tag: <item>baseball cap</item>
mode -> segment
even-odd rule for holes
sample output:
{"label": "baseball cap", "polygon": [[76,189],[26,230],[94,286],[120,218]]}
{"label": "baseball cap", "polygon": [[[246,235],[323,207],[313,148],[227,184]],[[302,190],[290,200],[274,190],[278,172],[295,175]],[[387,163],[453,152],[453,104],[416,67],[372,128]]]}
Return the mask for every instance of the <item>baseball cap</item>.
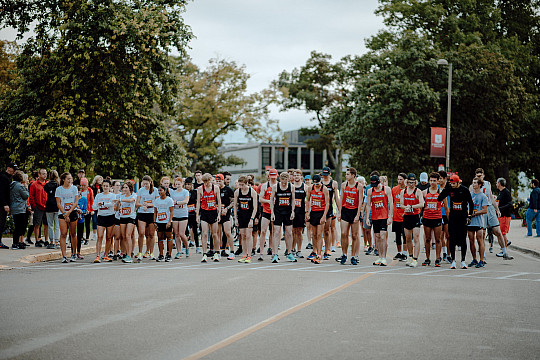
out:
{"label": "baseball cap", "polygon": [[426,172],[422,172],[420,175],[420,181],[423,182],[428,182],[428,174]]}
{"label": "baseball cap", "polygon": [[409,173],[407,177],[407,180],[416,180],[416,175],[413,173]]}
{"label": "baseball cap", "polygon": [[452,175],[450,178],[450,182],[456,182],[460,183],[461,181],[458,175]]}
{"label": "baseball cap", "polygon": [[318,183],[322,180],[321,179],[320,175],[316,174],[312,177],[313,184],[314,183]]}
{"label": "baseball cap", "polygon": [[12,162],[8,164],[8,167],[15,169],[13,170],[18,170],[18,165],[14,162]]}
{"label": "baseball cap", "polygon": [[224,180],[224,178],[223,174],[217,174],[215,177],[216,180]]}
{"label": "baseball cap", "polygon": [[270,168],[269,175],[271,177],[277,177],[278,175],[278,173],[276,169],[272,168],[271,170]]}
{"label": "baseball cap", "polygon": [[305,180],[310,179],[311,179],[311,176],[309,175],[305,175],[304,179],[307,179]]}
{"label": "baseball cap", "polygon": [[322,176],[329,176],[331,172],[330,168],[328,167],[324,167],[322,170]]}
{"label": "baseball cap", "polygon": [[373,175],[372,177],[371,175],[370,182],[372,187],[377,187],[380,182],[379,176],[375,175]]}

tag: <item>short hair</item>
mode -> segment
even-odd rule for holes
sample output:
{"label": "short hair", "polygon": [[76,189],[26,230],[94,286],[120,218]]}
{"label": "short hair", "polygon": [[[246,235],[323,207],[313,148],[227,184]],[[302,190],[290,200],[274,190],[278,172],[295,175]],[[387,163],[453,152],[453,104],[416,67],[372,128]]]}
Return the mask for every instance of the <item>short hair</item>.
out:
{"label": "short hair", "polygon": [[380,173],[377,171],[373,171],[370,173],[370,177],[376,175],[376,176],[380,176]]}
{"label": "short hair", "polygon": [[123,185],[126,185],[130,191],[130,193],[133,193],[134,189],[133,184],[130,180],[125,180]]}
{"label": "short hair", "polygon": [[501,186],[506,187],[506,179],[501,177],[502,178],[498,178],[497,180],[497,184],[498,182]]}
{"label": "short hair", "polygon": [[282,172],[279,177],[281,179],[287,179],[287,180],[289,179],[289,175],[288,172]]}
{"label": "short hair", "polygon": [[293,173],[297,170],[293,168],[289,168],[287,171],[289,174],[289,172],[293,172]]}
{"label": "short hair", "polygon": [[95,184],[99,181],[103,182],[103,177],[100,175],[96,175],[93,179],[91,186],[95,186]]}
{"label": "short hair", "polygon": [[448,176],[446,171],[442,170],[441,170],[437,172],[439,173],[439,175],[444,179],[448,178],[446,177]]}
{"label": "short hair", "polygon": [[294,174],[299,173],[301,176],[302,174],[302,170],[300,169],[294,169]]}
{"label": "short hair", "polygon": [[407,174],[406,174],[402,172],[401,172],[397,175],[399,176],[403,178],[403,179],[407,179]]}
{"label": "short hair", "polygon": [[439,180],[440,176],[441,175],[437,172],[431,172],[429,176],[429,178],[434,178],[438,180]]}
{"label": "short hair", "polygon": [[197,170],[193,173],[196,174],[201,174],[202,176],[202,171],[201,170]]}
{"label": "short hair", "polygon": [[247,176],[245,175],[241,175],[238,179],[237,181],[240,183],[248,184],[249,182],[249,180]]}
{"label": "short hair", "polygon": [[23,182],[24,178],[24,174],[23,171],[19,170],[16,170],[13,175],[12,178],[13,181],[22,182]]}
{"label": "short hair", "polygon": [[480,174],[478,173],[484,174],[484,172],[483,168],[478,168],[475,170],[475,174]]}
{"label": "short hair", "polygon": [[184,183],[184,179],[183,181],[182,177],[176,177],[173,181],[173,186],[174,184],[174,183],[178,181],[179,182],[182,184]]}
{"label": "short hair", "polygon": [[539,181],[538,179],[534,179],[533,178],[532,183],[535,187],[539,187]]}
{"label": "short hair", "polygon": [[479,186],[482,187],[484,185],[484,181],[480,178],[479,177],[475,177],[473,180],[473,181],[476,180]]}
{"label": "short hair", "polygon": [[210,182],[213,178],[211,174],[209,173],[205,173],[204,175],[203,173],[201,180],[202,178],[202,181],[206,183],[206,182]]}
{"label": "short hair", "polygon": [[170,177],[168,176],[164,176],[160,179],[160,183],[161,183],[165,180],[167,180],[171,181]]}
{"label": "short hair", "polygon": [[346,170],[350,173],[356,177],[357,173],[356,169],[352,167],[350,167]]}
{"label": "short hair", "polygon": [[227,171],[223,171],[225,172],[222,172],[222,174],[225,178],[227,176],[231,176],[233,175],[229,172]]}

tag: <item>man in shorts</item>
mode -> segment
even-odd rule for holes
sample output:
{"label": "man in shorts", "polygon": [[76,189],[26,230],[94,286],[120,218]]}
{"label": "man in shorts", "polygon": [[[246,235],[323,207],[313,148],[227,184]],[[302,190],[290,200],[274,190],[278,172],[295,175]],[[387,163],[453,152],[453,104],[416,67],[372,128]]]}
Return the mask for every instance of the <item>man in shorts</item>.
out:
{"label": "man in shorts", "polygon": [[394,202],[392,230],[395,234],[396,241],[397,253],[393,260],[406,261],[408,252],[402,248],[402,244],[406,245],[405,234],[403,228],[403,215],[404,211],[401,207],[400,198],[402,190],[406,187],[405,180],[407,176],[405,173],[399,173],[397,179],[398,184],[392,188],[392,194]]}
{"label": "man in shorts", "polygon": [[[265,247],[266,233],[271,225],[271,202],[270,198],[272,193],[272,187],[278,183],[277,180],[278,174],[276,169],[270,169],[268,173],[268,181],[260,186],[259,195],[259,201],[262,207],[261,229],[260,240],[260,255],[258,260],[262,261]],[[272,237],[274,232],[270,230],[268,255],[272,255],[273,241]]]}
{"label": "man in shorts", "polygon": [[372,220],[366,217],[365,221],[369,227],[373,222],[373,229],[375,236],[375,241],[380,257],[372,264],[379,266],[387,266],[387,262],[386,258],[387,252],[387,232],[388,226],[392,223],[393,199],[390,188],[382,185],[378,176],[374,175],[370,177],[371,188],[367,190],[366,198],[367,196],[366,213],[371,209],[372,215]]}
{"label": "man in shorts", "polygon": [[[222,174],[217,174],[215,178],[220,190],[221,201],[220,218],[218,229],[218,233],[219,239],[222,239],[222,247],[221,256],[225,257],[229,260],[234,260],[234,250],[233,237],[231,231],[231,215],[233,206],[234,192],[229,186],[225,185],[225,176]],[[224,248],[229,247],[229,254]],[[223,236],[226,240],[224,245],[223,243]],[[218,249],[214,250],[218,252]]]}
{"label": "man in shorts", "polygon": [[339,261],[343,266],[347,260],[347,254],[349,242],[349,231],[352,238],[351,259],[351,265],[358,265],[358,256],[360,248],[359,230],[361,212],[363,200],[363,186],[356,181],[356,177],[357,173],[356,169],[351,167],[346,170],[346,182],[342,183],[341,187],[342,201],[340,212],[337,218],[340,222],[341,230],[341,243],[342,255]]}
{"label": "man in shorts", "polygon": [[285,234],[286,254],[287,260],[293,262],[297,261],[292,252],[292,224],[295,214],[293,207],[295,200],[295,192],[293,186],[289,181],[289,174],[285,172],[282,172],[279,177],[279,182],[275,185],[272,186],[272,191],[270,199],[271,209],[271,219],[274,228],[273,255],[272,263],[279,263],[278,251],[278,247],[282,233],[281,228],[283,224]]}
{"label": "man in shorts", "polygon": [[421,247],[419,238],[420,236],[420,213],[424,206],[424,198],[421,190],[417,188],[416,183],[417,183],[415,174],[411,173],[407,176],[407,187],[401,191],[400,198],[400,204],[404,211],[403,218],[403,224],[409,256],[406,266],[416,267],[418,263],[418,259]]}
{"label": "man in shorts", "polygon": [[513,202],[512,197],[510,191],[506,187],[506,178],[499,178],[496,185],[499,192],[497,199],[498,207],[500,211],[501,215],[499,218],[500,227],[504,240],[505,244],[508,244],[507,234],[508,234],[510,226],[511,216],[513,208]]}
{"label": "man in shorts", "polygon": [[[29,192],[29,199],[30,205],[33,211],[33,222],[35,241],[35,247],[49,246],[48,237],[48,227],[45,210],[47,199],[47,194],[44,187],[47,182],[47,170],[42,168],[38,172],[38,178],[30,185]],[[40,229],[42,222],[44,226],[44,233],[45,241],[41,240],[40,235]]]}
{"label": "man in shorts", "polygon": [[332,244],[336,236],[336,218],[334,214],[333,207],[334,200],[337,207],[337,210],[339,213],[341,205],[339,197],[338,186],[337,182],[330,178],[331,172],[330,167],[324,167],[321,176],[323,185],[326,186],[329,192],[329,209],[327,214],[327,218],[324,229],[324,233],[325,251],[323,256],[323,260],[329,260],[331,254]]}
{"label": "man in shorts", "polygon": [[302,244],[303,240],[303,232],[306,225],[305,222],[306,209],[305,201],[307,193],[307,186],[303,182],[302,175],[302,171],[299,169],[295,169],[293,173],[294,175],[294,180],[293,184],[295,191],[295,196],[294,209],[295,215],[293,221],[293,247],[296,251],[295,257],[300,258],[305,258],[301,253]]}
{"label": "man in shorts", "polygon": [[[483,228],[484,230],[484,222],[481,216],[488,213],[488,201],[486,196],[481,190],[481,188],[484,184],[482,178],[475,177],[471,185],[473,189],[471,196],[473,201],[474,207],[470,224],[467,227],[467,232],[469,240],[471,252],[473,259],[469,266],[470,267],[476,266],[477,268],[485,266],[484,259],[484,253],[485,249]],[[480,261],[477,261],[475,241],[475,237],[478,244],[478,250],[480,257]],[[462,265],[462,270],[467,268],[463,262]]]}

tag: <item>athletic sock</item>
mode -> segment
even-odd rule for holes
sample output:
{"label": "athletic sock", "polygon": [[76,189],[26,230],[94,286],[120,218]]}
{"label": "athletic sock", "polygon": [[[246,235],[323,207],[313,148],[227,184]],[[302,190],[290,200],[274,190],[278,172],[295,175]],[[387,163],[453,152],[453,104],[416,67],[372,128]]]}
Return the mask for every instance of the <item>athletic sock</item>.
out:
{"label": "athletic sock", "polygon": [[446,247],[442,247],[442,252],[445,254],[447,254],[447,248]]}
{"label": "athletic sock", "polygon": [[503,254],[504,256],[507,252],[507,248],[505,247],[503,248],[502,249]]}

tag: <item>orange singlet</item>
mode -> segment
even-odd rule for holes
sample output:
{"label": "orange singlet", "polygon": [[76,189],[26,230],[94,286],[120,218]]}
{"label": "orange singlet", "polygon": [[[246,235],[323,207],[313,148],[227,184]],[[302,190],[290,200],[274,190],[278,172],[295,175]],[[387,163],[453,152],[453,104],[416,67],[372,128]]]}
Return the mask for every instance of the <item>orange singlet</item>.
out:
{"label": "orange singlet", "polygon": [[[405,188],[403,197],[404,201],[404,206],[406,207],[409,205],[415,205],[419,204],[419,200],[416,196],[416,192],[419,191],[418,188],[415,187],[412,194],[407,193],[408,188],[409,187]],[[409,212],[405,211],[404,215],[415,215],[420,214],[421,210],[420,208],[416,208]]]}
{"label": "orange singlet", "polygon": [[311,211],[313,212],[320,211],[324,211],[326,206],[325,199],[323,191],[321,186],[320,191],[316,191],[314,187],[312,187],[312,189],[310,193],[311,201]]}
{"label": "orange singlet", "polygon": [[441,208],[442,203],[436,200],[440,193],[439,188],[433,195],[428,187],[426,194],[425,201],[425,206],[423,214],[423,218],[428,219],[442,219],[442,213]]}
{"label": "orange singlet", "polygon": [[358,209],[359,203],[358,183],[356,182],[354,186],[349,188],[348,181],[344,189],[344,192],[342,200],[342,207],[343,207],[347,209]]}
{"label": "orange singlet", "polygon": [[[265,192],[263,196],[263,199],[268,200],[270,200],[271,195],[272,191],[272,187],[271,187],[269,182],[267,182],[267,187]],[[270,203],[262,203],[263,211],[264,213],[271,214],[271,212]]]}
{"label": "orange singlet", "polygon": [[372,216],[372,220],[388,219],[388,215],[389,211],[388,206],[388,200],[387,196],[385,192],[385,188],[383,185],[381,191],[375,191],[375,188],[370,188],[372,189],[371,198]]}
{"label": "orange singlet", "polygon": [[213,210],[217,210],[217,205],[216,196],[214,190],[214,185],[212,185],[212,190],[209,192],[207,192],[203,184],[203,192],[201,200],[201,209],[210,211]]}

